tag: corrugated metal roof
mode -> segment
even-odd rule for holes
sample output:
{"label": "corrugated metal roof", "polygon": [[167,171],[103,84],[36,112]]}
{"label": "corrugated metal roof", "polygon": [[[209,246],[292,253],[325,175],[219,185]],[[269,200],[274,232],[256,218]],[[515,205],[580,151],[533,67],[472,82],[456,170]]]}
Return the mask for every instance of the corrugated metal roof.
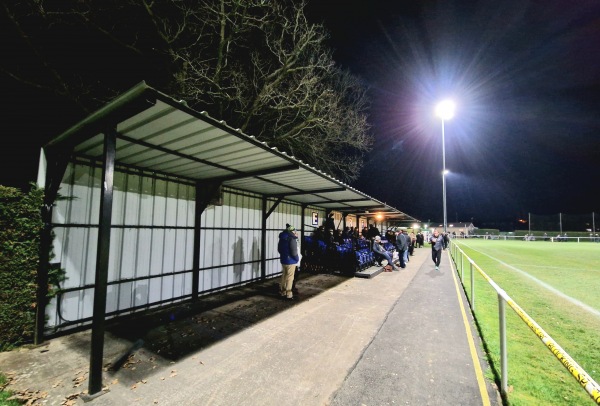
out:
{"label": "corrugated metal roof", "polygon": [[79,123],[49,143],[46,147],[56,150],[66,147],[72,148],[76,156],[101,160],[103,152],[103,132],[110,126],[117,126],[116,165],[146,170],[195,182],[205,180],[220,180],[225,186],[269,196],[281,197],[294,202],[358,214],[377,211],[400,220],[416,221],[413,217],[357,190],[321,171],[229,126],[225,122],[214,119],[204,112],[198,112],[145,84],[141,83],[85,120]]}

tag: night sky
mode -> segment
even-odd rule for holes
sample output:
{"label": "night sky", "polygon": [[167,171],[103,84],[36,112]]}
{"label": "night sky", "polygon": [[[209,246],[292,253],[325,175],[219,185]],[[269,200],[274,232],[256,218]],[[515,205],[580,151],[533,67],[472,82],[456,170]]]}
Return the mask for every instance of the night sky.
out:
{"label": "night sky", "polygon": [[[323,23],[331,34],[330,42],[336,62],[360,77],[368,87],[372,103],[370,117],[375,143],[373,152],[366,158],[361,176],[352,186],[423,221],[442,222],[442,154],[441,121],[433,115],[436,102],[451,96],[457,104],[456,116],[445,124],[446,168],[451,172],[447,178],[448,222],[471,221],[480,226],[526,218],[527,214],[582,213],[600,212],[600,2],[596,0],[560,1],[552,0],[415,1],[389,0],[350,1],[310,0],[306,12],[312,22]],[[0,74],[0,87],[3,92],[3,111],[0,117],[3,139],[0,158],[0,185],[23,187],[36,178],[40,146],[65,130],[65,119],[73,124],[79,119],[68,117],[69,110],[52,103],[53,98],[15,84],[8,76]]]}
{"label": "night sky", "polygon": [[458,106],[455,117],[445,123],[446,168],[451,172],[447,178],[447,208],[448,222],[473,220],[477,226],[526,219],[528,214],[589,213],[599,211],[600,159],[600,2],[593,0],[569,1],[391,1],[315,1],[310,4],[309,14],[314,22],[323,22],[331,33],[330,45],[335,49],[335,61],[361,77],[369,88],[372,102],[371,123],[376,143],[359,180],[351,185],[421,220],[443,221],[441,121],[434,114],[435,103],[450,96]]}

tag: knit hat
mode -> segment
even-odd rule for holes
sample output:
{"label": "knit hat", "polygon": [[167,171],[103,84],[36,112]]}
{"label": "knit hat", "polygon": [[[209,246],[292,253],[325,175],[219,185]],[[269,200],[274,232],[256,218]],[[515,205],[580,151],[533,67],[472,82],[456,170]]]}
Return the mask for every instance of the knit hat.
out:
{"label": "knit hat", "polygon": [[286,230],[292,232],[296,231],[295,227],[292,226],[288,224],[286,224]]}

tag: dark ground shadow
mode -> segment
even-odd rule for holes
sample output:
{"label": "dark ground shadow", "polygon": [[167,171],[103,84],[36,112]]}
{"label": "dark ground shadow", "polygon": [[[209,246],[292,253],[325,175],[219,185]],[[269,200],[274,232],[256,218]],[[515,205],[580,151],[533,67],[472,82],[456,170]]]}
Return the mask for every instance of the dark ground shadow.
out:
{"label": "dark ground shadow", "polygon": [[[197,304],[187,303],[168,309],[122,319],[112,322],[107,322],[106,333],[121,342],[126,339],[128,349],[115,356],[105,366],[105,371],[131,382],[138,382],[146,377],[152,370],[189,356],[257,323],[319,294],[347,280],[350,276],[330,274],[313,274],[300,272],[296,284],[298,301],[284,301],[279,294],[279,277],[200,297]],[[79,347],[89,352],[89,348],[84,345]]]}

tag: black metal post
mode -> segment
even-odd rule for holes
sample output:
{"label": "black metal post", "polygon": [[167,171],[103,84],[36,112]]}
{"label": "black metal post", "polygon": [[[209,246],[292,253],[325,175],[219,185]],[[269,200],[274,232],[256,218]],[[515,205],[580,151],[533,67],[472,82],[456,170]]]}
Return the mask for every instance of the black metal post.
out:
{"label": "black metal post", "polygon": [[262,200],[262,211],[261,234],[261,254],[260,252],[261,260],[261,278],[263,281],[266,277],[266,233],[267,217],[268,219],[267,212],[267,197],[263,195]]}
{"label": "black metal post", "polygon": [[198,300],[199,286],[200,274],[199,276],[200,260],[200,239],[201,235],[200,231],[201,225],[201,215],[203,211],[201,199],[199,198],[200,190],[200,183],[196,183],[196,188],[195,212],[194,227],[193,267],[192,280],[192,302],[196,302]]}
{"label": "black metal post", "polygon": [[212,181],[199,181],[196,183],[195,192],[196,196],[195,203],[194,236],[193,261],[192,285],[192,302],[196,302],[198,298],[199,292],[200,268],[200,249],[201,227],[201,216],[205,209],[210,205],[211,201],[218,197],[222,183],[219,179]]}
{"label": "black metal post", "polygon": [[116,154],[116,131],[112,129],[105,133],[104,142],[104,159],[102,176],[100,213],[95,280],[93,314],[88,392],[91,397],[102,390],[102,374],[106,308],[107,286],[112,215],[115,158]]}

